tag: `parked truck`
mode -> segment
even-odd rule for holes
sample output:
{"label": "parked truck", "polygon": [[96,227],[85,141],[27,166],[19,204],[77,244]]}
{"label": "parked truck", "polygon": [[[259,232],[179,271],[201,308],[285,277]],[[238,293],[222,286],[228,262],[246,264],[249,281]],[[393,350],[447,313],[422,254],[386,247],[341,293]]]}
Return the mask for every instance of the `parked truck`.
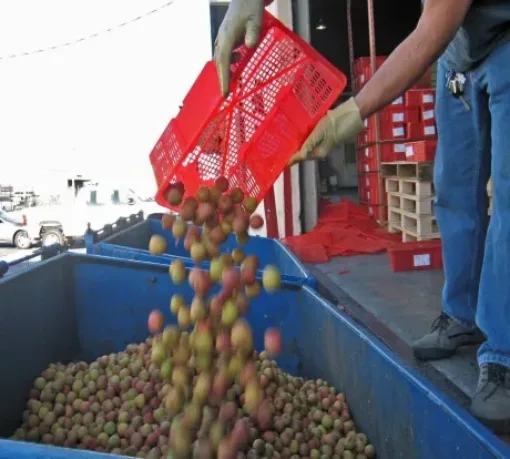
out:
{"label": "parked truck", "polygon": [[89,225],[92,229],[98,229],[109,223],[118,219],[142,212],[146,215],[160,214],[166,210],[158,205],[153,199],[140,197],[134,190],[124,187],[97,184],[81,187],[76,193],[72,189],[66,194],[60,196],[60,200],[57,204],[39,206],[12,213],[12,218],[24,221],[27,228],[31,228],[29,235],[32,244],[40,243],[44,246],[71,243],[82,240],[84,234]]}

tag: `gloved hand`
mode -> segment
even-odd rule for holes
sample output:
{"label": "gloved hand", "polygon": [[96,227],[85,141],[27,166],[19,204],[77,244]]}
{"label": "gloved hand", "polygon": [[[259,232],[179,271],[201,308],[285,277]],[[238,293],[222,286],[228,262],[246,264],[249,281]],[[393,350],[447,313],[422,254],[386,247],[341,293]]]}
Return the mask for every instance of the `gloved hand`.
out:
{"label": "gloved hand", "polygon": [[215,43],[215,60],[222,93],[224,97],[228,96],[230,80],[230,67],[233,50],[241,44],[244,34],[244,40],[247,47],[252,48],[256,46],[259,39],[263,21],[263,15],[264,7],[272,1],[264,0],[232,0],[230,4],[225,17],[220,27]]}
{"label": "gloved hand", "polygon": [[365,127],[360,115],[359,109],[353,97],[333,110],[331,110],[322,118],[308,137],[298,152],[289,160],[289,166],[304,160],[313,159],[324,159],[334,146],[360,133]]}

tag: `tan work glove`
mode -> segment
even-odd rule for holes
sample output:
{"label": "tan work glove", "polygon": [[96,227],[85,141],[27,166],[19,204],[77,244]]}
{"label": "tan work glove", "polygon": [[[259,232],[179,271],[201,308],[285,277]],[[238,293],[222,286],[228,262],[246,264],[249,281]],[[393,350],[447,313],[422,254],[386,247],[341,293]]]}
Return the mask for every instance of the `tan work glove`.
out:
{"label": "tan work glove", "polygon": [[304,160],[313,159],[324,159],[333,147],[342,142],[360,133],[365,127],[355,100],[351,97],[349,100],[343,103],[333,110],[331,110],[322,118],[308,137],[299,151],[289,160],[289,166]]}
{"label": "tan work glove", "polygon": [[221,90],[224,97],[228,96],[230,81],[230,68],[233,50],[240,45],[244,35],[244,40],[247,47],[252,48],[256,46],[259,40],[263,21],[263,15],[265,4],[271,3],[266,0],[232,0],[230,4],[225,17],[220,27],[215,43],[215,53],[214,57],[216,64]]}

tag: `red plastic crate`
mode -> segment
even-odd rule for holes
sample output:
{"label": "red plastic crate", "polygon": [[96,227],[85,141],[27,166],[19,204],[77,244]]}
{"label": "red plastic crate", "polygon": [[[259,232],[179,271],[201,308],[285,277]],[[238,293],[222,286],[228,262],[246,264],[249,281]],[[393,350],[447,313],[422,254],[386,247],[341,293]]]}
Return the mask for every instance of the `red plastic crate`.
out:
{"label": "red plastic crate", "polygon": [[405,93],[405,105],[408,107],[420,107],[424,105],[434,105],[435,101],[435,89],[413,89],[415,90],[410,90]]}
{"label": "red plastic crate", "polygon": [[442,246],[440,238],[435,240],[418,242],[410,242],[398,244],[394,244],[388,248],[388,253],[392,272],[417,271],[435,269],[442,269],[443,265],[442,254]]}
{"label": "red plastic crate", "polygon": [[218,176],[228,177],[230,187],[240,187],[244,192],[260,201],[271,187],[316,124],[340,95],[346,86],[346,77],[308,44],[266,11],[259,46],[252,50],[243,45],[235,51],[239,58],[233,60],[230,93],[225,100],[221,94],[215,65],[212,60],[207,63],[184,100],[183,106],[176,118],[171,120],[152,151],[150,157],[158,189],[155,199],[159,204],[168,207],[165,196],[170,184],[180,181],[185,184],[186,195],[194,195],[199,187],[212,185]]}
{"label": "red plastic crate", "polygon": [[[378,170],[377,163],[377,152],[375,144],[361,148],[357,150],[357,157],[358,171],[364,173]],[[405,153],[405,143],[385,143],[380,145],[381,158],[381,162],[387,162],[404,161],[406,160]]]}
{"label": "red plastic crate", "polygon": [[407,124],[406,129],[406,135],[409,140],[428,137],[437,137],[437,131],[435,123],[427,123],[421,122],[419,123],[411,123]]}
{"label": "red plastic crate", "polygon": [[366,205],[367,210],[370,216],[371,216],[376,219],[375,220],[379,221],[386,220],[388,211],[386,205],[374,205],[368,204],[370,205]]}
{"label": "red plastic crate", "polygon": [[435,157],[437,145],[437,140],[423,140],[425,141],[410,142],[405,144],[406,146],[406,160],[414,162],[433,161]]}
{"label": "red plastic crate", "polygon": [[419,115],[420,120],[426,124],[430,124],[435,123],[435,112],[434,105],[432,104],[427,104],[420,107],[420,117]]}
{"label": "red plastic crate", "polygon": [[379,174],[376,172],[370,172],[359,175],[359,194],[362,201],[366,204],[376,205],[385,204],[387,203],[386,194],[383,187],[383,193],[381,198],[379,191],[378,178]]}
{"label": "red plastic crate", "polygon": [[[400,124],[394,123],[395,124],[385,123],[381,119],[380,126],[380,140],[387,141],[406,141],[406,125],[403,123]],[[368,124],[369,128],[365,131],[366,133],[366,143],[376,142],[376,137],[375,120],[370,120]]]}
{"label": "red plastic crate", "polygon": [[[418,122],[420,119],[420,111],[418,107],[406,107],[399,105],[392,105],[394,104],[388,106],[379,113],[380,118],[382,123],[394,124],[403,123],[407,123]],[[375,128],[375,119],[373,122]]]}
{"label": "red plastic crate", "polygon": [[[373,75],[370,61],[370,57],[361,57],[356,59],[354,63],[354,74],[356,82],[356,89],[360,90]],[[376,70],[383,64],[387,57],[385,56],[376,56]]]}

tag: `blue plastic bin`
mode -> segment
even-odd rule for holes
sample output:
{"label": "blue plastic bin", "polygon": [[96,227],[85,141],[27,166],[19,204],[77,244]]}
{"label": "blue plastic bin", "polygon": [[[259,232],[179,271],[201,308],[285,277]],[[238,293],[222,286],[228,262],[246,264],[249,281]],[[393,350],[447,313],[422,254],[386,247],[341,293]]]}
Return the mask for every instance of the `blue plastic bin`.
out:
{"label": "blue plastic bin", "polygon": [[[408,368],[384,345],[323,299],[308,286],[287,288],[273,295],[263,294],[253,302],[248,318],[254,329],[256,346],[260,350],[264,330],[269,326],[278,325],[283,331],[285,351],[279,361],[282,367],[296,375],[325,379],[344,392],[358,427],[367,434],[377,450],[379,459],[492,458],[510,457],[510,448],[413,370]],[[167,266],[126,260],[68,253],[40,263],[26,271],[0,280],[0,367],[2,371],[0,386],[0,434],[5,437],[11,434],[18,426],[32,382],[49,363],[59,361],[66,363],[75,359],[91,360],[100,355],[123,349],[126,344],[141,341],[147,336],[146,323],[149,312],[156,307],[165,311],[170,322],[168,307],[170,294],[177,291],[190,299],[192,293],[187,286],[175,287],[168,281]],[[0,440],[0,459],[48,459],[52,458],[89,459],[109,458],[113,456],[5,440]]]}
{"label": "blue plastic bin", "polygon": [[[178,244],[170,231],[162,230],[161,221],[154,219],[147,219],[135,223],[131,226],[124,229],[120,226],[112,231],[111,235],[106,234],[102,240],[93,241],[99,237],[93,233],[86,238],[87,253],[136,260],[169,264],[176,258],[182,259],[188,267],[196,265],[190,258],[189,254],[185,249],[181,240]],[[281,272],[283,281],[293,285],[308,285],[316,288],[316,279],[308,272],[304,266],[283,244],[276,240],[268,238],[253,236],[242,249],[247,254],[254,254],[258,256],[260,261],[260,269],[257,276],[260,280],[263,268],[269,264],[277,266]],[[167,253],[160,256],[151,255],[147,249],[152,234],[159,234],[164,236],[168,244]],[[230,235],[221,247],[222,253],[231,252],[234,248],[239,247],[236,242],[235,235]],[[210,263],[206,262],[201,266],[208,267]]]}

